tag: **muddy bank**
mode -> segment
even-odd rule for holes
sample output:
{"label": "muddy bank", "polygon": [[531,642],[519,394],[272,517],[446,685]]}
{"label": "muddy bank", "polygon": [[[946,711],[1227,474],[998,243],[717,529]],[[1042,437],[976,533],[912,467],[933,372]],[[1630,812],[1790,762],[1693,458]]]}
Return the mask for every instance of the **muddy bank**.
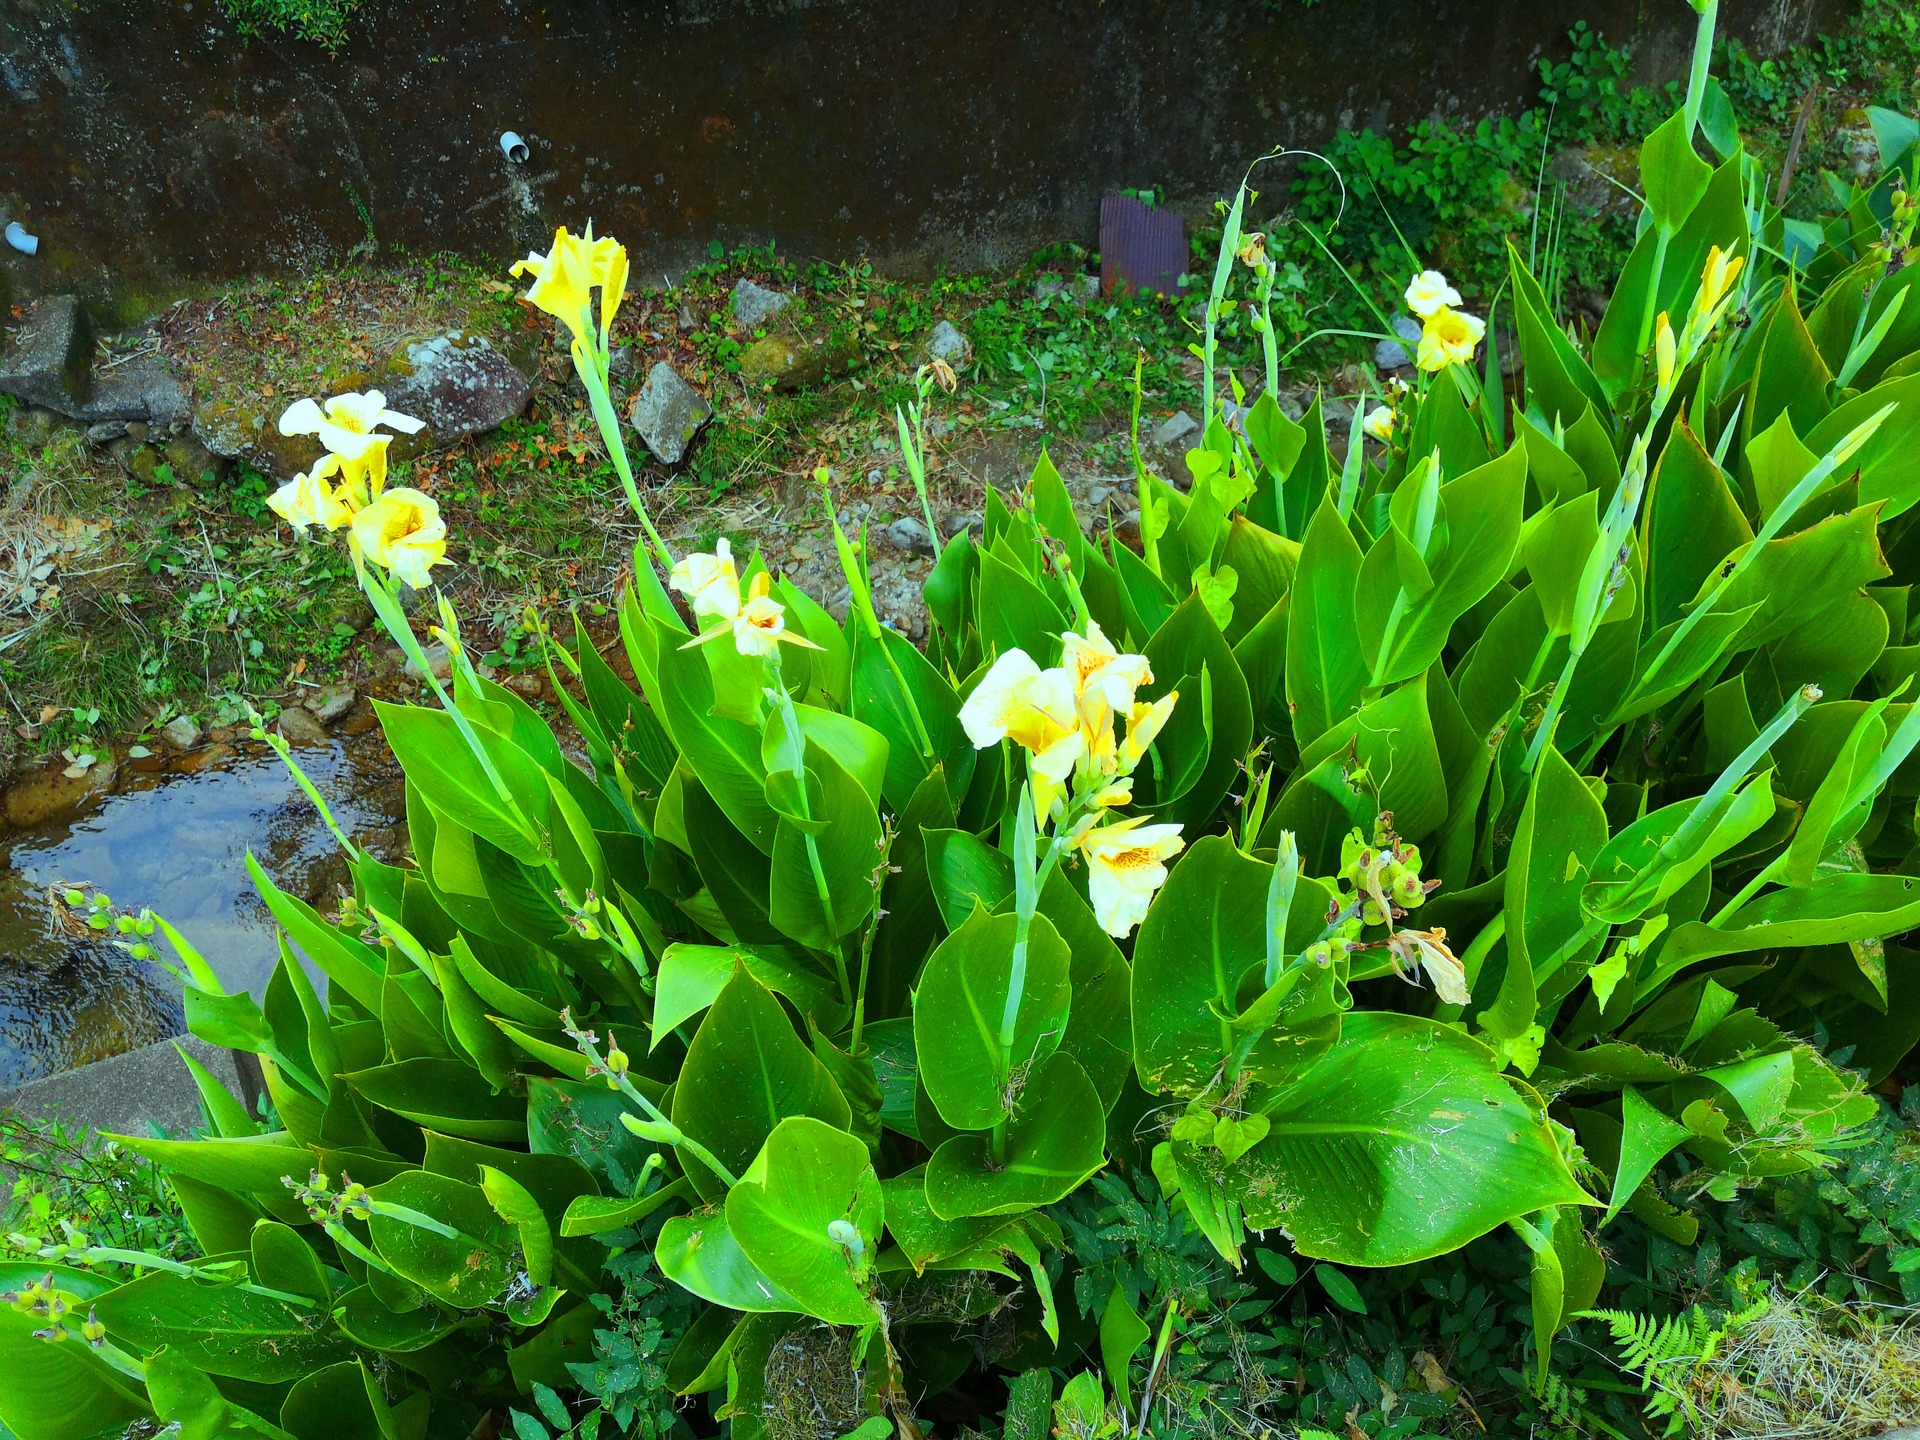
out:
{"label": "muddy bank", "polygon": [[[778,240],[789,254],[873,255],[969,267],[997,264],[1049,238],[1092,239],[1097,197],[1114,187],[1147,186],[1204,202],[1263,149],[1315,144],[1340,126],[1399,126],[1429,113],[1485,114],[1533,96],[1539,57],[1562,52],[1575,19],[1636,50],[1650,75],[1681,71],[1694,17],[1685,5],[1628,0],[1027,0],[860,0],[812,5],[581,0],[368,0],[341,55],[273,36],[243,43],[213,0],[27,0],[0,9],[0,212],[42,237],[37,257],[0,252],[12,298],[71,289],[136,313],[221,278],[326,264],[371,244],[500,258],[590,214],[633,248],[637,271],[654,272],[707,256],[708,243]],[[1848,0],[1726,0],[1721,27],[1768,51],[1844,15]],[[516,165],[498,143],[509,128],[527,138],[529,157]]]}

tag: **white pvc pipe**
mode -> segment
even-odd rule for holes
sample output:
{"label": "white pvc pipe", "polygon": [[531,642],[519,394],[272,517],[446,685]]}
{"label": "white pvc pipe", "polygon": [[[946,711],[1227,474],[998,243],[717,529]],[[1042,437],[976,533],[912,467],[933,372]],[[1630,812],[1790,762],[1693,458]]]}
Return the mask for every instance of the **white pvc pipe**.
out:
{"label": "white pvc pipe", "polygon": [[27,232],[20,222],[14,221],[8,224],[5,231],[5,238],[14,249],[24,254],[31,256],[37,253],[40,243],[39,238]]}
{"label": "white pvc pipe", "polygon": [[509,161],[516,164],[523,163],[529,158],[530,148],[518,133],[508,130],[499,137],[500,148]]}

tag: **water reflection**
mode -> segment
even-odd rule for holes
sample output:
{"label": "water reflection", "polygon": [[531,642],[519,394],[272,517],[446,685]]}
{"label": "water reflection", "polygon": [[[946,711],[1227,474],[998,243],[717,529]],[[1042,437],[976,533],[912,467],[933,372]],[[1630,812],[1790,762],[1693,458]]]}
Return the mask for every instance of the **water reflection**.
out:
{"label": "water reflection", "polygon": [[[43,830],[15,832],[0,847],[0,1087],[82,1064],[182,1031],[177,982],[159,965],[133,960],[114,946],[73,939],[48,901],[49,887],[82,882],[103,888],[121,908],[159,910],[201,951],[229,987],[261,993],[276,957],[273,928],[246,875],[244,857],[249,848],[283,888],[314,901],[330,895],[348,877],[336,844],[276,757],[263,750],[195,774],[131,773],[117,793],[81,817]],[[376,730],[297,754],[344,828],[383,857],[391,858],[404,808],[399,773]]]}

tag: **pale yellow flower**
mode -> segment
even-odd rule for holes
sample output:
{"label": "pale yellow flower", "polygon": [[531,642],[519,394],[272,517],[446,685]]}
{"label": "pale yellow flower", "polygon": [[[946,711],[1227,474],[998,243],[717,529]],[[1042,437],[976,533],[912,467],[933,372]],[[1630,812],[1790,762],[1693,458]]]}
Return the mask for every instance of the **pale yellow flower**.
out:
{"label": "pale yellow flower", "polygon": [[1390,443],[1394,432],[1395,420],[1395,412],[1391,407],[1383,405],[1375,408],[1364,419],[1362,427],[1365,434],[1383,443]]}
{"label": "pale yellow flower", "polygon": [[1121,821],[1089,831],[1079,842],[1089,866],[1089,899],[1097,919],[1106,933],[1122,939],[1144,920],[1154,895],[1168,878],[1165,862],[1185,848],[1179,824],[1150,825],[1141,817]]}
{"label": "pale yellow flower", "polygon": [[388,409],[381,391],[337,395],[323,404],[307,397],[294,403],[282,415],[277,426],[283,435],[315,434],[328,451],[348,462],[368,459],[377,449],[380,479],[385,480],[385,449],[394,437],[377,433],[382,426],[410,435],[424,429],[425,421]]}
{"label": "pale yellow flower", "polygon": [[1484,321],[1467,313],[1448,308],[1440,308],[1427,318],[1417,352],[1417,364],[1423,371],[1438,372],[1454,364],[1469,364],[1485,332]]}
{"label": "pale yellow flower", "polygon": [[1266,252],[1266,237],[1263,232],[1251,232],[1245,235],[1237,251],[1237,257],[1241,263],[1258,272],[1264,269],[1268,263]]}
{"label": "pale yellow flower", "polygon": [[[754,576],[745,602],[731,622],[731,630],[738,653],[751,657],[763,657],[772,653],[781,642],[818,650],[820,646],[787,628],[785,606],[770,597],[770,577],[763,571]],[[712,634],[723,633],[717,629]]]}
{"label": "pale yellow flower", "polygon": [[695,552],[687,555],[673,565],[668,584],[690,597],[695,616],[713,616],[730,622],[740,613],[741,599],[738,578],[729,541],[723,537],[717,543],[714,553]]}
{"label": "pale yellow flower", "polygon": [[1077,729],[1068,733],[1034,756],[1031,763],[1036,822],[1043,829],[1048,818],[1065,799],[1068,779],[1073,775],[1076,765],[1086,756],[1088,749],[1087,738],[1083,732]]}
{"label": "pale yellow flower", "polygon": [[1440,927],[1430,931],[1403,930],[1390,937],[1387,943],[1389,951],[1403,974],[1424,968],[1433,984],[1437,996],[1446,1004],[1465,1005],[1471,1002],[1471,992],[1467,985],[1463,967],[1445,943],[1447,932]]}
{"label": "pale yellow flower", "polygon": [[535,279],[525,298],[538,308],[560,320],[584,345],[592,309],[592,290],[600,290],[600,327],[610,327],[624,294],[629,267],[626,249],[610,238],[595,239],[590,221],[581,236],[574,236],[563,226],[557,229],[553,245],[545,255],[533,252],[510,268],[512,276],[532,275]]}
{"label": "pale yellow flower", "polygon": [[1007,738],[1038,755],[1078,729],[1075,691],[1070,673],[1063,668],[1042,671],[1024,651],[1016,648],[1003,654],[986,673],[959,713],[964,730],[977,748],[985,748]]}
{"label": "pale yellow flower", "polygon": [[1655,348],[1658,394],[1663,397],[1671,393],[1677,377],[1678,341],[1667,313],[1663,312],[1659,315],[1656,326]]}
{"label": "pale yellow flower", "polygon": [[433,499],[416,490],[405,487],[389,490],[353,516],[350,533],[361,554],[413,588],[422,589],[431,583],[430,568],[445,561],[446,528]]}
{"label": "pale yellow flower", "polygon": [[1744,258],[1722,251],[1718,245],[1711,247],[1703,272],[1702,285],[1695,307],[1702,313],[1711,312],[1726,298],[1744,265]]}
{"label": "pale yellow flower", "polygon": [[303,535],[311,525],[319,524],[329,531],[338,530],[352,519],[353,511],[336,493],[328,479],[342,468],[338,456],[326,454],[307,472],[296,476],[278,489],[268,499],[268,506]]}
{"label": "pale yellow flower", "polygon": [[1071,678],[1079,721],[1087,739],[1089,753],[1098,764],[1107,766],[1115,751],[1114,716],[1131,710],[1135,690],[1153,679],[1149,661],[1142,655],[1120,653],[1104,634],[1097,621],[1089,620],[1086,636],[1070,632],[1063,635],[1062,667]]}
{"label": "pale yellow flower", "polygon": [[1416,275],[1406,290],[1404,298],[1410,310],[1424,319],[1430,318],[1442,310],[1458,307],[1462,302],[1462,297],[1441,272],[1428,270]]}
{"label": "pale yellow flower", "polygon": [[1178,691],[1171,691],[1158,700],[1150,702],[1137,702],[1131,707],[1122,754],[1124,768],[1130,772],[1138,765],[1171,716],[1178,699]]}

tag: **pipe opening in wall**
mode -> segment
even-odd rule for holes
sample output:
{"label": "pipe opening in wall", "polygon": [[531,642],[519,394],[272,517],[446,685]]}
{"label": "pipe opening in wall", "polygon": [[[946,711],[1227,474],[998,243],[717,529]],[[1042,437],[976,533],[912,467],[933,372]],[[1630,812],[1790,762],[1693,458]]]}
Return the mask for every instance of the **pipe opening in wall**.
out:
{"label": "pipe opening in wall", "polygon": [[525,163],[530,155],[530,148],[518,133],[508,130],[499,137],[499,144],[503,153],[510,162],[517,164]]}
{"label": "pipe opening in wall", "polygon": [[5,238],[10,246],[23,254],[31,256],[37,253],[40,243],[38,237],[27,232],[20,222],[12,221],[5,228]]}

